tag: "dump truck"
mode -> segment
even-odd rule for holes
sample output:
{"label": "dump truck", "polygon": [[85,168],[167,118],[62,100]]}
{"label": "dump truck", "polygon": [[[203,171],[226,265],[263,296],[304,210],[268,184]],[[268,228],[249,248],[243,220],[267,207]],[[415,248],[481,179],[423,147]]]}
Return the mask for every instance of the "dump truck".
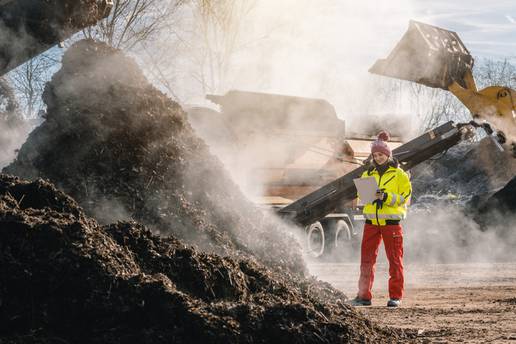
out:
{"label": "dump truck", "polygon": [[100,20],[108,16],[113,5],[113,0],[0,0],[0,109],[7,111],[15,106],[16,102],[6,82],[1,77],[8,72],[68,38],[74,34],[87,27],[95,24]]}
{"label": "dump truck", "polygon": [[[189,119],[194,128],[210,147],[223,161],[235,178],[257,205],[270,209],[278,210],[307,194],[353,170],[369,157],[371,142],[376,139],[377,129],[373,126],[370,132],[356,133],[346,129],[345,122],[338,117],[334,107],[327,100],[292,96],[234,90],[222,95],[207,95],[207,99],[219,108],[193,107],[188,110]],[[313,257],[327,256],[338,248],[351,245],[356,237],[355,217],[362,218],[350,200],[339,204],[316,223],[306,225],[306,250]],[[403,143],[393,130],[389,144],[393,150]]]}

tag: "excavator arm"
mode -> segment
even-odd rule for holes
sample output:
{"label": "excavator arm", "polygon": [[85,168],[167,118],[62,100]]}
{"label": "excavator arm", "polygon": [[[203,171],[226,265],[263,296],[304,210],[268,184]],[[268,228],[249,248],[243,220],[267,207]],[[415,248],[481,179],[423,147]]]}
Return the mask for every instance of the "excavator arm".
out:
{"label": "excavator arm", "polygon": [[478,91],[472,72],[474,60],[456,33],[445,29],[415,21],[411,21],[407,31],[386,59],[379,59],[370,69],[370,73],[411,81],[431,87],[438,88],[452,92],[470,111],[475,120],[479,119],[492,123],[495,127],[508,132],[516,140],[516,90],[503,86],[490,86]]}

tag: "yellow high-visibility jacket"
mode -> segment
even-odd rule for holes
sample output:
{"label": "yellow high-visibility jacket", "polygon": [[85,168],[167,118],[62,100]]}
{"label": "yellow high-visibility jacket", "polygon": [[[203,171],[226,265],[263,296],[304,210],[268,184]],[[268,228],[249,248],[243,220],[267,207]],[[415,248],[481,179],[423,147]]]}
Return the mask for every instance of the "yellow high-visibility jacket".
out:
{"label": "yellow high-visibility jacket", "polygon": [[409,177],[407,173],[398,167],[389,166],[389,168],[380,176],[379,172],[375,168],[371,170],[365,171],[360,178],[375,177],[379,188],[387,195],[380,208],[379,203],[370,203],[364,205],[363,212],[365,218],[371,221],[373,225],[386,225],[386,220],[401,220],[406,217],[407,209],[407,205],[410,199],[412,193],[412,189]]}

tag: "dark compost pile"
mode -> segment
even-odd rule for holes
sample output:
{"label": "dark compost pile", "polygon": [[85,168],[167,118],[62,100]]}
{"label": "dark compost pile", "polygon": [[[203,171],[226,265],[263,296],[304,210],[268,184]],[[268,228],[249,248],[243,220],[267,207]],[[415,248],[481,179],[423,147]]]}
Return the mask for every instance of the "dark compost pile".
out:
{"label": "dark compost pile", "polygon": [[196,245],[206,251],[221,254],[241,254],[252,255],[267,265],[298,272],[305,271],[299,248],[284,226],[265,215],[246,199],[215,157],[211,155],[205,143],[194,134],[181,107],[151,85],[135,63],[119,51],[100,43],[86,40],[77,43],[68,50],[63,58],[62,67],[47,85],[43,97],[47,106],[46,121],[34,130],[20,150],[17,159],[2,171],[32,180],[39,178],[47,179],[75,199],[88,214],[104,224],[121,220],[134,220],[161,234],[172,234],[187,243]]}
{"label": "dark compost pile", "polygon": [[[412,170],[414,194],[425,197],[431,196],[435,199],[445,199],[449,196],[453,196],[460,204],[464,204],[477,195],[486,194],[492,194],[500,187],[506,184],[516,172],[516,160],[512,158],[510,152],[500,152],[488,137],[477,143],[466,142],[452,148],[443,155],[438,156],[419,165]],[[418,197],[414,196],[414,202],[418,202]]]}
{"label": "dark compost pile", "polygon": [[486,138],[477,143],[463,143],[452,148],[443,155],[434,158],[421,164],[412,170],[412,182],[414,190],[414,198],[413,202],[416,207],[435,204],[441,202],[454,204],[472,209],[480,205],[479,199],[487,199],[504,186],[516,175],[516,161],[508,148],[503,153],[494,145],[490,138]]}
{"label": "dark compost pile", "polygon": [[516,214],[516,195],[513,191],[515,182],[513,178],[516,176],[516,160],[508,148],[503,153],[494,145],[490,138],[486,138],[477,143],[464,143],[452,148],[444,155],[433,160],[425,162],[413,169],[414,204],[415,208],[432,206],[436,204],[456,205],[463,208],[466,214],[474,218],[482,226],[493,220],[493,216]]}
{"label": "dark compost pile", "polygon": [[390,330],[380,330],[348,306],[341,304],[345,296],[323,283],[270,269],[252,259],[225,257],[201,252],[185,245],[171,236],[165,238],[154,235],[142,225],[132,222],[101,225],[86,215],[74,200],[44,181],[25,182],[15,177],[0,175],[0,305],[0,343],[345,343],[398,342],[400,334]]}
{"label": "dark compost pile", "polygon": [[507,224],[508,222],[513,220],[516,213],[516,176],[502,188],[493,194],[482,197],[474,198],[471,203],[475,210],[474,220],[484,228],[493,223]]}

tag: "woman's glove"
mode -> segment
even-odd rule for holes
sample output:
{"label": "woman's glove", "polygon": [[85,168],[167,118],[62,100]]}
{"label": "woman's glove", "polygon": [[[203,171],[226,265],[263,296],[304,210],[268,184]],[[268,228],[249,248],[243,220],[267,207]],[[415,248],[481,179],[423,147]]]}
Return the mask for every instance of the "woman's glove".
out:
{"label": "woman's glove", "polygon": [[387,197],[387,194],[383,192],[384,191],[379,189],[377,190],[375,195],[377,200],[385,201]]}

